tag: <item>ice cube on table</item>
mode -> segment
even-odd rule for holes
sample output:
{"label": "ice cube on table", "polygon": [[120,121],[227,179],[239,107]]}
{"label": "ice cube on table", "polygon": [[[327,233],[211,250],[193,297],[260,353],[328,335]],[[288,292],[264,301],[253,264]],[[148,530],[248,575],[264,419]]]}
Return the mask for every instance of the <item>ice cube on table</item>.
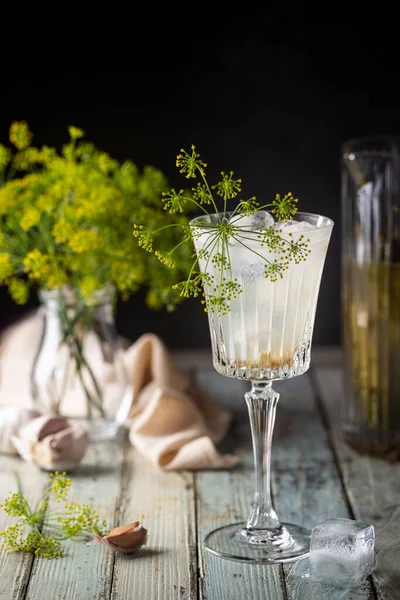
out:
{"label": "ice cube on table", "polygon": [[316,526],[312,529],[310,543],[309,564],[310,578],[316,581],[321,581],[347,587],[355,587],[363,583],[366,577],[373,571],[375,564],[374,546],[375,538],[374,527],[370,524],[355,520],[340,518],[331,518]]}

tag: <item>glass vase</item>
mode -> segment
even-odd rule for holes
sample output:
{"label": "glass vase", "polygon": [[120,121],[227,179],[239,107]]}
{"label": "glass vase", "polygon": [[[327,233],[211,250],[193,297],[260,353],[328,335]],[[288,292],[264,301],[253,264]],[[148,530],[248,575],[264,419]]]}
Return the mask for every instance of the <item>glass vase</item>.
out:
{"label": "glass vase", "polygon": [[131,390],[123,357],[124,350],[116,330],[114,316],[114,305],[115,295],[113,287],[105,287],[85,299],[76,291],[66,288],[39,292],[42,317],[42,331],[39,345],[31,373],[31,388],[34,404],[45,414],[62,416],[83,421],[88,428],[91,441],[97,441],[116,438],[119,430],[128,415],[131,399]]}
{"label": "glass vase", "polygon": [[358,451],[387,458],[400,456],[400,210],[400,138],[393,136],[363,138],[347,141],[342,146],[341,163],[342,199],[342,299],[345,393],[342,414],[344,436],[348,443]]}

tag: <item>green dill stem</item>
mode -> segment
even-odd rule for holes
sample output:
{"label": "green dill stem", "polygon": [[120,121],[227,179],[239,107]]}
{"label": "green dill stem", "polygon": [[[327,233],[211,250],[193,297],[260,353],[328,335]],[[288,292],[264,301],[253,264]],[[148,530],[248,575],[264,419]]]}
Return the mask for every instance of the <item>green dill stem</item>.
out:
{"label": "green dill stem", "polygon": [[[221,236],[221,255],[222,259],[220,263],[219,273],[220,275],[220,280],[219,284],[218,291],[219,296],[221,296],[223,281],[224,264],[223,260],[224,254],[224,243],[225,241],[224,236]],[[218,254],[219,246],[219,242],[218,240],[217,252]]]}
{"label": "green dill stem", "polygon": [[[80,317],[85,314],[85,308],[83,307],[77,311],[73,318],[69,319],[67,311],[68,307],[60,290],[59,296],[61,308],[60,313],[61,320],[64,324],[64,336],[61,343],[65,342],[69,340],[70,346],[75,346],[75,351],[73,355],[75,359],[76,369],[88,402],[88,416],[90,419],[92,415],[91,404],[92,404],[98,409],[102,417],[105,417],[105,412],[102,406],[102,393],[95,377],[89,364],[85,358],[83,352],[83,345],[79,339],[74,334],[74,327]],[[92,381],[99,400],[97,403],[87,388],[83,378],[82,365],[86,368]]]}
{"label": "green dill stem", "polygon": [[200,208],[208,217],[210,213],[199,203],[195,200],[193,198],[182,196],[182,199],[188,200],[189,201],[196,205],[199,209]]}
{"label": "green dill stem", "polygon": [[[277,237],[279,237],[280,242],[285,245],[287,246],[291,246],[293,242],[286,239],[277,233]],[[246,237],[246,236],[239,234],[241,239],[246,239],[250,241],[257,241],[257,238]],[[258,230],[253,233],[258,236],[262,230],[262,229]],[[253,232],[247,231],[245,232],[249,234]],[[269,259],[264,258],[267,262],[271,262],[267,260]],[[268,245],[266,241],[264,245]]]}
{"label": "green dill stem", "polygon": [[28,247],[29,246],[27,233],[21,228],[18,222],[15,217],[16,216],[9,215],[8,217],[8,221],[12,223],[10,228],[12,232],[12,235],[14,235],[18,237],[24,248]]}
{"label": "green dill stem", "polygon": [[54,243],[48,231],[44,228],[43,227],[40,222],[36,225],[41,235],[45,242],[45,246],[48,253],[53,259],[56,264],[57,264],[57,262],[55,258],[55,253],[53,245]]}
{"label": "green dill stem", "polygon": [[12,472],[16,480],[18,494],[22,497],[23,497],[21,482],[19,474],[14,470]]}
{"label": "green dill stem", "polygon": [[[83,346],[80,340],[79,341],[76,337],[75,342],[80,355],[80,359],[83,364],[87,369],[89,373],[91,378],[97,394],[99,398],[100,404],[102,401],[102,393],[97,381],[91,368],[89,364],[83,354]],[[102,416],[105,416],[104,410],[102,409],[101,404],[98,407],[101,412]]]}
{"label": "green dill stem", "polygon": [[187,241],[186,239],[182,239],[175,247],[168,251],[169,253],[170,254],[171,254],[179,247],[184,243],[188,242]]}
{"label": "green dill stem", "polygon": [[[193,263],[188,276],[187,281],[189,282],[195,267],[199,261],[198,257],[197,256],[195,260]],[[218,230],[212,237],[212,241],[207,240],[207,245],[201,250],[207,250],[207,249],[219,235],[219,234]],[[207,270],[208,262],[209,262],[211,253],[210,254],[207,260],[205,272]]]}
{"label": "green dill stem", "polygon": [[49,486],[47,486],[40,496],[36,504],[35,509],[33,512],[31,511],[32,516],[34,514],[35,514],[39,513],[39,509],[40,507],[43,503],[48,501],[49,495]]}
{"label": "green dill stem", "polygon": [[196,258],[193,263],[190,270],[188,275],[187,282],[189,282],[192,274],[194,270],[195,267],[199,261],[198,262],[198,258]]}
{"label": "green dill stem", "polygon": [[229,268],[231,281],[233,281],[233,276],[232,267],[229,250],[229,240],[227,240],[226,243],[226,248],[228,259]]}
{"label": "green dill stem", "polygon": [[274,207],[275,205],[271,203],[267,204],[261,206],[257,208],[257,211],[263,210],[265,208]]}
{"label": "green dill stem", "polygon": [[220,214],[216,205],[213,195],[209,186],[203,170],[198,165],[197,168],[199,171],[210,196],[213,205],[216,213],[220,221],[221,221]]}
{"label": "green dill stem", "polygon": [[87,413],[88,419],[92,419],[92,406],[91,408],[92,399],[90,394],[86,387],[81,370],[80,364],[79,366],[77,363],[76,370],[79,378],[87,400]]}
{"label": "green dill stem", "polygon": [[180,223],[174,223],[172,224],[166,225],[154,230],[150,233],[153,234],[153,235],[158,232],[168,228],[171,227],[180,227],[184,228],[186,226]]}
{"label": "green dill stem", "polygon": [[[238,210],[240,206],[240,201],[236,206],[234,210],[233,210],[229,220],[230,223],[232,223],[232,218],[236,213]],[[240,214],[239,217],[240,219]]]}
{"label": "green dill stem", "polygon": [[13,164],[11,162],[11,165],[7,174],[6,179],[5,177],[6,181],[7,181],[11,180],[14,176],[16,172],[16,170]]}
{"label": "green dill stem", "polygon": [[220,233],[218,231],[217,234],[214,235],[211,241],[204,249],[207,249],[213,242],[213,245],[209,253],[209,255],[207,259],[206,260],[205,268],[204,271],[207,272],[208,267],[211,257],[216,245],[218,242],[220,237]]}

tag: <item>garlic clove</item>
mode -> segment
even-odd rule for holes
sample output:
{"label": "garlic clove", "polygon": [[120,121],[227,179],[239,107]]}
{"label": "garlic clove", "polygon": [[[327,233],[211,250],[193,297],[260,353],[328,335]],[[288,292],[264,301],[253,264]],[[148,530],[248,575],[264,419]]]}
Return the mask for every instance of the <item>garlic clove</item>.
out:
{"label": "garlic clove", "polygon": [[70,470],[77,466],[83,457],[89,443],[89,437],[87,429],[81,425],[75,424],[53,435],[48,436],[42,440],[34,443],[31,450],[32,456],[32,460],[40,467],[45,470],[51,471],[56,470]]}
{"label": "garlic clove", "polygon": [[12,441],[21,457],[28,461],[34,462],[41,468],[48,471],[57,470],[71,470],[82,460],[89,443],[89,436],[87,428],[82,424],[60,417],[50,417],[46,416],[36,419],[20,429],[18,436],[13,436]]}
{"label": "garlic clove", "polygon": [[126,525],[117,527],[111,530],[109,534],[103,537],[104,540],[116,547],[127,550],[134,551],[141,547],[146,541],[147,535],[147,531],[139,521]]}
{"label": "garlic clove", "polygon": [[18,435],[20,437],[34,441],[40,441],[49,435],[55,434],[70,426],[70,422],[64,417],[60,417],[43,415],[30,421],[20,429]]}
{"label": "garlic clove", "polygon": [[0,453],[14,455],[18,454],[17,450],[12,440],[12,436],[17,435],[21,427],[35,418],[39,417],[41,413],[34,409],[26,408],[7,404],[0,406]]}
{"label": "garlic clove", "polygon": [[147,543],[148,532],[141,522],[137,521],[133,523],[112,529],[108,535],[102,537],[95,533],[94,539],[88,544],[91,545],[101,543],[105,544],[111,551],[129,554],[134,553]]}

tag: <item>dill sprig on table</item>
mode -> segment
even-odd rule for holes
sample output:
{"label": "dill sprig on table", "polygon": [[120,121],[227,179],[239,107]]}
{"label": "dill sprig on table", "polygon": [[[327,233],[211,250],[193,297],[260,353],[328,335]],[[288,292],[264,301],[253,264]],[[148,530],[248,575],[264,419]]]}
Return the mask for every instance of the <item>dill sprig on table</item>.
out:
{"label": "dill sprig on table", "polygon": [[[68,539],[87,538],[94,532],[101,536],[105,529],[105,521],[100,521],[98,515],[91,505],[86,504],[70,503],[66,502],[71,483],[71,479],[66,474],[56,471],[50,474],[48,485],[34,506],[31,506],[23,495],[18,478],[18,491],[11,493],[0,506],[9,516],[17,518],[16,522],[0,532],[0,536],[3,540],[2,546],[5,551],[28,552],[44,558],[58,558],[64,554],[63,541]],[[52,505],[55,501],[57,508]]]}

